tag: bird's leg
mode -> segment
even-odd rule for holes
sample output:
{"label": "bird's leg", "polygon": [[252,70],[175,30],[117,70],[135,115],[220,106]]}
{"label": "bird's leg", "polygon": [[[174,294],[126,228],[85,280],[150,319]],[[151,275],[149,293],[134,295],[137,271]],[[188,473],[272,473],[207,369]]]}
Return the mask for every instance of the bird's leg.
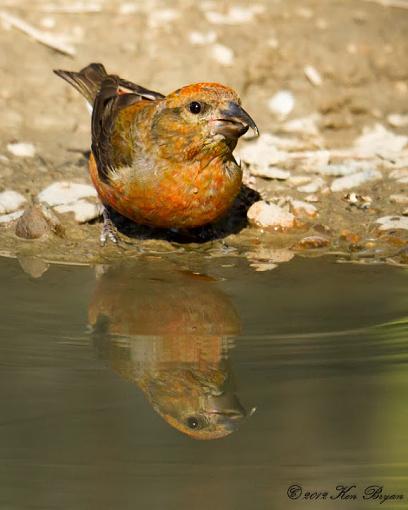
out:
{"label": "bird's leg", "polygon": [[104,205],[102,214],[103,218],[103,225],[102,230],[100,236],[100,242],[101,246],[105,245],[108,239],[117,245],[118,241],[117,230],[110,218],[109,213],[106,207]]}

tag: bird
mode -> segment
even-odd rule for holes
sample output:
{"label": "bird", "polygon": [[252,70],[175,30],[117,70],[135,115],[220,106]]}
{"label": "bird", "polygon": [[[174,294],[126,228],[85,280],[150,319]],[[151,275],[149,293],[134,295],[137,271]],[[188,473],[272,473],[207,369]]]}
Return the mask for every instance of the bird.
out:
{"label": "bird", "polygon": [[233,338],[241,332],[240,318],[229,298],[215,285],[216,281],[208,275],[181,270],[166,260],[157,261],[151,266],[143,264],[143,272],[139,261],[126,259],[103,269],[99,274],[88,308],[88,321],[94,344],[100,356],[115,373],[141,390],[153,409],[170,426],[188,437],[198,440],[211,440],[225,437],[237,431],[255,409],[247,410],[242,404],[236,391],[233,369],[228,359],[228,352],[233,346]]}
{"label": "bird", "polygon": [[104,245],[108,239],[117,244],[116,230],[109,216],[109,208],[138,224],[154,227],[176,229],[188,229],[212,223],[227,212],[240,190],[242,181],[242,170],[233,155],[238,139],[251,128],[258,137],[259,132],[254,120],[242,107],[238,94],[228,86],[213,82],[196,83],[182,87],[165,96],[107,72],[101,63],[91,63],[78,72],[54,70],[57,75],[65,80],[83,95],[92,108],[91,133],[92,140],[88,167],[91,179],[103,205],[103,225],[99,241]]}

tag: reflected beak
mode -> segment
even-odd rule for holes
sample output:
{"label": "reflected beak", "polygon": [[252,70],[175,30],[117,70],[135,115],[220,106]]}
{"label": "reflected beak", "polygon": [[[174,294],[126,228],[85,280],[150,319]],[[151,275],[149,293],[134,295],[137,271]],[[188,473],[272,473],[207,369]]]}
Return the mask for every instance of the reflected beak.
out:
{"label": "reflected beak", "polygon": [[229,102],[227,109],[220,111],[220,117],[215,120],[215,133],[224,135],[228,139],[237,139],[248,131],[249,128],[253,129],[256,136],[259,136],[259,131],[253,119],[249,115],[241,106],[234,102]]}

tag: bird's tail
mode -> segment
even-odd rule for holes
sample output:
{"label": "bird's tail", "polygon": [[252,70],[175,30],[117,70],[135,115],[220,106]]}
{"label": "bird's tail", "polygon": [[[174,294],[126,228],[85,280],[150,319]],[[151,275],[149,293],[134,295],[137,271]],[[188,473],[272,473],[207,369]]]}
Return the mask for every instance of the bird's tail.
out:
{"label": "bird's tail", "polygon": [[54,73],[65,80],[73,86],[80,94],[84,96],[91,106],[93,105],[95,98],[99,91],[102,83],[107,77],[108,75],[103,65],[99,63],[91,63],[80,71],[78,72],[74,72],[62,70],[54,70]]}

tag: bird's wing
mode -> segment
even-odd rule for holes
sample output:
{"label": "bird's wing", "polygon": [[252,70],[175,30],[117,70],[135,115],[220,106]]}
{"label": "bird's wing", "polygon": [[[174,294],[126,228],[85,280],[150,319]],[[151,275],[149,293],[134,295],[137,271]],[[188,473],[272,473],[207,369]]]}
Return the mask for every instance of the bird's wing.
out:
{"label": "bird's wing", "polygon": [[[108,75],[103,81],[94,101],[92,116],[92,149],[97,165],[98,173],[101,180],[107,182],[109,179],[109,171],[123,165],[129,164],[129,148],[126,144],[126,133],[119,133],[115,129],[118,115],[121,111],[134,104],[144,102],[144,103],[162,99],[163,95],[122,79],[114,75]],[[116,140],[116,148],[113,138]],[[121,141],[123,145],[121,148]]]}

